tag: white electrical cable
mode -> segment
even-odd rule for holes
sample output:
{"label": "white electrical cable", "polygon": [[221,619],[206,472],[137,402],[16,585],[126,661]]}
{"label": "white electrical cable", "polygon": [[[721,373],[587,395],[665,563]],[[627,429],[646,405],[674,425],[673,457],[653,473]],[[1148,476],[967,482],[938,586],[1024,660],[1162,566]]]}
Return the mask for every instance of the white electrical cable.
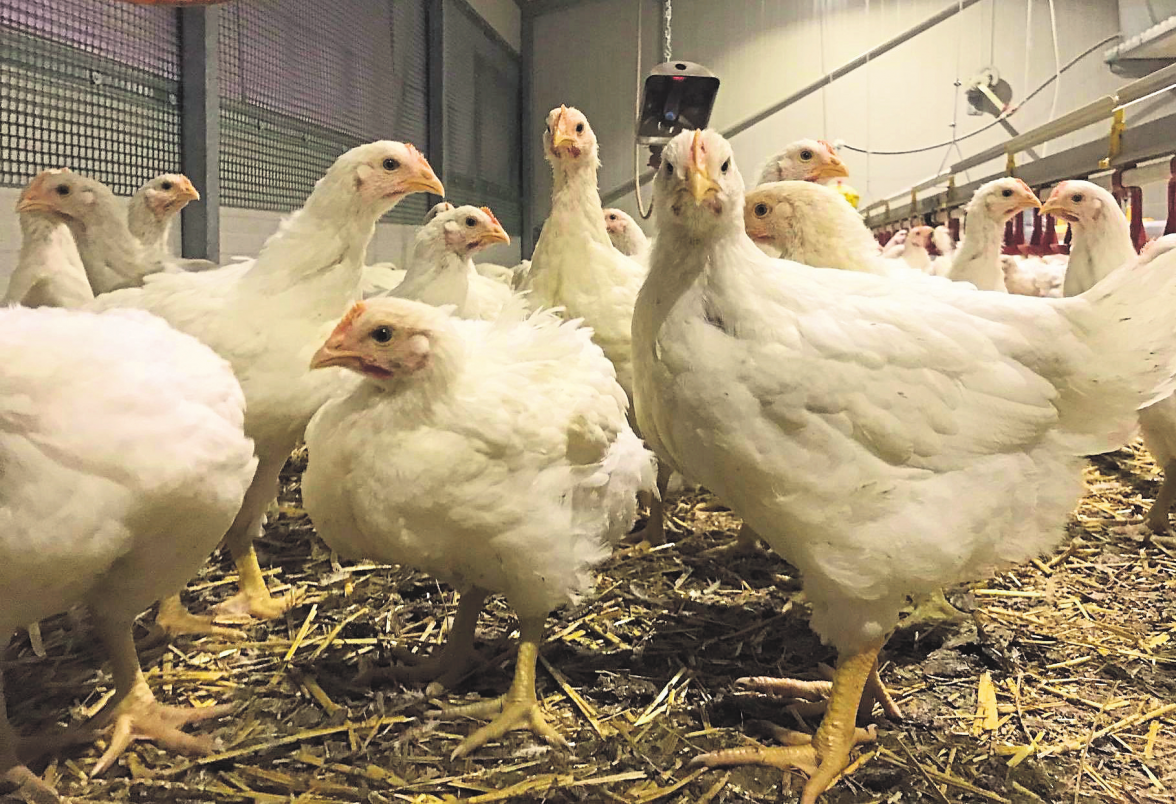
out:
{"label": "white electrical cable", "polygon": [[937,175],[942,173],[953,149],[959,151],[958,138],[958,116],[960,89],[962,85],[961,76],[961,64],[964,34],[964,20],[962,16],[962,0],[960,0],[956,16],[957,38],[957,53],[953,101],[953,113],[951,127],[952,137],[950,142],[945,150],[938,170]]}
{"label": "white electrical cable", "polygon": [[[635,126],[639,125],[641,112],[642,76],[642,32],[643,2],[636,3],[638,20],[637,25],[636,74]],[[643,201],[639,167],[640,145],[634,136],[633,163],[635,195],[639,216],[644,220],[648,220],[652,214],[652,202],[647,210]]]}
{"label": "white electrical cable", "polygon": [[[826,0],[818,0],[819,44],[820,49],[819,66],[821,75],[825,75],[827,71],[825,65],[825,24]],[[822,139],[829,140],[828,129],[827,97],[828,85],[821,88],[822,122]]]}
{"label": "white electrical cable", "polygon": [[[871,159],[872,155],[871,146],[871,84],[870,80],[871,74],[869,53],[867,52],[866,60],[863,68],[865,73],[866,85],[866,107],[865,111],[866,121],[866,183],[865,190],[866,198],[870,197],[871,178],[872,174],[871,167]],[[869,31],[870,0],[865,0],[866,27]]]}
{"label": "white electrical cable", "polygon": [[[1054,95],[1049,118],[1052,122],[1056,118],[1060,92],[1060,85],[1061,65],[1055,5],[1054,0],[1048,0],[1055,65],[1055,78]],[[1043,144],[1042,157],[1047,156],[1049,149],[1049,143]]]}
{"label": "white electrical cable", "polygon": [[1023,80],[1021,91],[1027,93],[1029,89],[1032,43],[1032,12],[1034,0],[1026,0],[1025,44],[1024,49],[1025,58],[1023,76]]}

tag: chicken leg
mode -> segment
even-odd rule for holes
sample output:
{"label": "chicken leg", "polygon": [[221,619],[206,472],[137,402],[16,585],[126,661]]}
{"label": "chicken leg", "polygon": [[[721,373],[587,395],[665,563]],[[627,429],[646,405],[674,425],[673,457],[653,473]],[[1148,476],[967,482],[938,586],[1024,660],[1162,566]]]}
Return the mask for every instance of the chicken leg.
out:
{"label": "chicken leg", "polygon": [[113,723],[113,733],[108,747],[91,773],[92,778],[104,773],[135,740],[148,739],[184,754],[208,754],[215,748],[211,738],[186,734],[180,730],[183,725],[222,717],[231,713],[236,707],[229,705],[195,708],[169,707],[158,704],[143,676],[134,645],[131,624],[95,608],[93,612],[96,630],[110,655],[116,694],[85,727],[97,729]]}
{"label": "chicken leg", "polygon": [[[240,591],[217,608],[228,614],[248,615],[260,619],[274,619],[280,617],[298,601],[294,593],[275,598],[269,593],[253,544],[254,539],[262,533],[265,515],[271,501],[276,497],[280,472],[293,448],[292,444],[289,449],[276,451],[281,460],[262,458],[236,518],[224,538],[238,569]],[[271,450],[262,451],[259,447],[258,456],[274,454]]]}
{"label": "chicken leg", "polygon": [[160,601],[155,623],[157,627],[170,636],[186,635],[210,635],[231,638],[241,638],[243,633],[235,629],[216,626],[213,617],[193,615],[183,605],[180,594],[177,593]]}
{"label": "chicken leg", "polygon": [[1152,505],[1145,516],[1145,521],[1148,528],[1145,532],[1143,541],[1144,545],[1152,543],[1153,535],[1166,534],[1169,530],[1169,514],[1176,500],[1176,461],[1170,461],[1164,468],[1164,478],[1160,489]]}
{"label": "chicken leg", "polygon": [[876,665],[877,656],[886,640],[878,639],[868,645],[860,652],[846,658],[839,664],[832,685],[831,696],[825,716],[815,736],[797,735],[797,744],[781,747],[758,747],[729,749],[698,756],[692,764],[713,767],[753,764],[787,769],[798,768],[809,775],[801,799],[801,804],[816,804],[817,799],[849,764],[853,746],[874,740],[874,732],[856,728],[856,716],[865,685]]}
{"label": "chicken leg", "polygon": [[539,648],[546,617],[524,619],[520,621],[520,639],[514,679],[508,692],[499,698],[474,704],[443,709],[433,716],[444,717],[460,716],[475,718],[492,717],[491,722],[466,738],[452,753],[451,759],[457,759],[517,728],[528,728],[551,745],[566,748],[567,742],[545,719],[535,693],[535,674]]}
{"label": "chicken leg", "polygon": [[650,495],[648,504],[649,514],[645,527],[638,531],[626,537],[625,541],[629,543],[647,542],[651,546],[659,546],[665,543],[664,503],[670,479],[674,470],[664,461],[659,461],[657,466],[656,487],[654,494]]}
{"label": "chicken leg", "polygon": [[474,642],[477,621],[489,592],[473,586],[461,594],[457,610],[445,646],[415,664],[373,669],[365,672],[357,679],[357,683],[369,684],[377,680],[388,679],[396,681],[430,682],[426,690],[426,696],[433,697],[456,685],[469,669],[475,657]]}

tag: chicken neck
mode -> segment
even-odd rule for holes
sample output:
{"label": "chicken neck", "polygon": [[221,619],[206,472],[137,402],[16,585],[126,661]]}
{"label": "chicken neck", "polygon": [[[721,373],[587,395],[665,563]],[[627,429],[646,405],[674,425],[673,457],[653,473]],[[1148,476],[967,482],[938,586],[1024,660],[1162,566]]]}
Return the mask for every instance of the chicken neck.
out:
{"label": "chicken neck", "polygon": [[[551,259],[551,253],[568,243],[586,245],[597,244],[613,249],[603,216],[601,201],[597,186],[597,163],[590,158],[573,164],[556,163],[553,168],[553,188],[551,213],[545,223],[536,248],[534,263],[540,271]],[[573,280],[575,276],[563,276],[562,281]]]}
{"label": "chicken neck", "polygon": [[112,200],[96,202],[89,220],[85,222],[72,217],[67,219],[67,225],[73,235],[90,283],[96,295],[120,288],[140,286],[145,275],[160,271],[163,267],[156,261],[151,260],[138,241],[134,239]]}
{"label": "chicken neck", "polygon": [[390,294],[395,297],[411,299],[435,306],[456,305],[460,315],[464,310],[469,293],[470,273],[474,269],[472,259],[458,255],[448,248],[441,237],[423,238],[415,244],[412,256],[403,280]]}
{"label": "chicken neck", "polygon": [[1089,289],[1116,269],[1136,256],[1130,233],[1130,226],[1125,216],[1118,209],[1104,210],[1096,222],[1072,224],[1074,231],[1064,282],[1063,292],[1066,297],[1077,295]]}
{"label": "chicken neck", "polygon": [[994,219],[983,209],[977,208],[969,211],[965,219],[965,236],[953,259],[949,278],[954,281],[970,282],[981,290],[1006,291],[1000,260],[1004,222]]}

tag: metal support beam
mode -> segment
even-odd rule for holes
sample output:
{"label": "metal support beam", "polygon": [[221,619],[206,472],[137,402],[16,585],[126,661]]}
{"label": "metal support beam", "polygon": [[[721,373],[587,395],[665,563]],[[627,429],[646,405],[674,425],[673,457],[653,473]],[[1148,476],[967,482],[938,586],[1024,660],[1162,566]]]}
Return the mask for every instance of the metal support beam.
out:
{"label": "metal support beam", "polygon": [[[975,4],[981,0],[959,0],[911,28],[872,48],[765,109],[740,121],[721,132],[725,138],[730,139],[832,83],[904,43]],[[628,182],[605,194],[601,200],[608,205],[632,191],[632,183]],[[641,184],[651,181],[655,174],[651,169],[640,177]]]}
{"label": "metal support beam", "polygon": [[534,173],[532,161],[534,153],[534,141],[532,101],[532,80],[534,65],[534,17],[524,13],[521,23],[520,102],[519,100],[521,151],[520,176],[520,194],[522,215],[521,254],[523,259],[529,259],[533,252],[536,239],[533,231],[534,221],[532,205]]}
{"label": "metal support beam", "polygon": [[181,169],[201,192],[201,202],[187,205],[182,212],[182,257],[194,259],[205,259],[219,263],[220,236],[219,229],[220,196],[219,183],[219,93],[218,28],[219,9],[214,6],[183,7],[178,11],[181,42]]}
{"label": "metal support beam", "polygon": [[[427,92],[428,158],[431,166],[443,185],[448,184],[447,161],[445,157],[444,29],[444,0],[429,0],[426,11],[427,39]],[[441,202],[441,198],[430,194],[429,206]]]}

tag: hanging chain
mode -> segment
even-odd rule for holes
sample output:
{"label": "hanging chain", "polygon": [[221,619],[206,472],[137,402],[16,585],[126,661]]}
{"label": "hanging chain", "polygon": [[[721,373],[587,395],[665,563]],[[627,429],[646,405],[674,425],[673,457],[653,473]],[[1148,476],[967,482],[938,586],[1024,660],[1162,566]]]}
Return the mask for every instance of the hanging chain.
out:
{"label": "hanging chain", "polygon": [[672,60],[672,49],[671,42],[672,30],[671,26],[672,14],[672,5],[671,0],[662,0],[663,36],[663,48],[662,59],[663,63],[668,62]]}

